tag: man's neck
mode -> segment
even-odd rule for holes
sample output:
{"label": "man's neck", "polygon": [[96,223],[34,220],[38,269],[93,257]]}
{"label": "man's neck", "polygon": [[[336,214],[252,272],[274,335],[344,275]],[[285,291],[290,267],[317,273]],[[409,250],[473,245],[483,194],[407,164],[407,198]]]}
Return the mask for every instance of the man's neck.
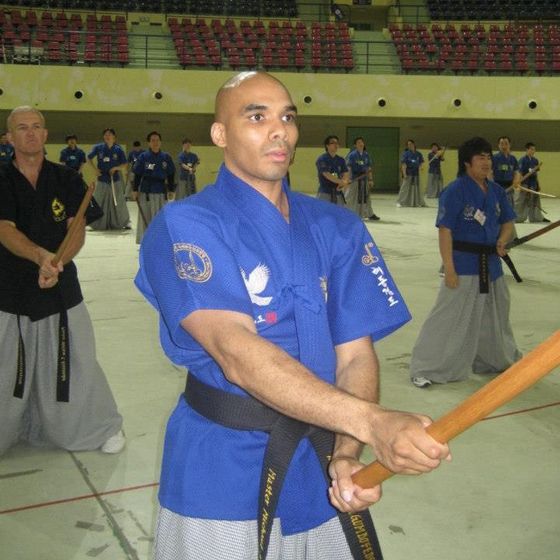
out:
{"label": "man's neck", "polygon": [[13,160],[14,166],[18,169],[21,174],[24,175],[31,184],[36,187],[38,178],[44,159],[44,154],[42,153],[34,155],[24,155],[15,153],[17,154]]}

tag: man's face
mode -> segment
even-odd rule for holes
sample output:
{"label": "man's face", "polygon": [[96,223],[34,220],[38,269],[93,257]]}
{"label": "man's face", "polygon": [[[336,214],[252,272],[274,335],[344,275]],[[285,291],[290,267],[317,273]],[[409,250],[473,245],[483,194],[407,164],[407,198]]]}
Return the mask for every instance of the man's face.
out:
{"label": "man's face", "polygon": [[11,127],[8,135],[8,139],[13,145],[17,154],[19,153],[30,156],[44,153],[44,147],[47,137],[47,131],[39,115],[32,112],[24,112],[13,115],[11,121]]}
{"label": "man's face", "polygon": [[183,146],[183,152],[188,153],[189,153],[191,148],[191,144],[189,143],[184,143]]}
{"label": "man's face", "polygon": [[224,100],[223,111],[220,116],[221,122],[215,122],[212,126],[211,133],[213,142],[224,149],[224,161],[229,170],[247,183],[256,188],[268,188],[273,184],[279,182],[286,174],[298,137],[295,106],[287,91],[278,83],[269,77],[258,75],[247,79],[230,91]]}
{"label": "man's face", "polygon": [[532,147],[527,148],[527,152],[526,152],[529,157],[533,157],[535,155],[536,149],[534,146],[530,146]]}
{"label": "man's face", "polygon": [[77,143],[76,139],[72,138],[68,140],[68,147],[72,149],[76,148],[77,144]]}
{"label": "man's face", "polygon": [[503,153],[509,153],[510,149],[510,143],[508,139],[506,138],[501,138],[499,141],[498,146],[499,150]]}
{"label": "man's face", "polygon": [[6,144],[8,143],[7,136],[6,134],[2,134],[1,136],[0,134],[0,144]]}
{"label": "man's face", "polygon": [[492,168],[492,159],[491,154],[477,154],[472,157],[470,163],[466,162],[465,167],[467,174],[476,181],[480,182],[487,178]]}
{"label": "man's face", "polygon": [[161,148],[161,140],[158,135],[154,134],[150,136],[149,142],[150,150],[153,152],[159,152]]}
{"label": "man's face", "polygon": [[112,132],[108,131],[106,131],[103,135],[104,142],[109,145],[113,145],[115,142],[116,137],[115,136]]}
{"label": "man's face", "polygon": [[415,146],[414,142],[410,141],[407,141],[407,148],[412,151],[416,150],[415,149]]}
{"label": "man's face", "polygon": [[361,152],[364,150],[365,146],[364,140],[358,139],[355,144],[356,149]]}
{"label": "man's face", "polygon": [[326,147],[327,147],[327,151],[329,155],[333,156],[337,153],[339,145],[339,141],[335,138],[331,138],[328,143]]}

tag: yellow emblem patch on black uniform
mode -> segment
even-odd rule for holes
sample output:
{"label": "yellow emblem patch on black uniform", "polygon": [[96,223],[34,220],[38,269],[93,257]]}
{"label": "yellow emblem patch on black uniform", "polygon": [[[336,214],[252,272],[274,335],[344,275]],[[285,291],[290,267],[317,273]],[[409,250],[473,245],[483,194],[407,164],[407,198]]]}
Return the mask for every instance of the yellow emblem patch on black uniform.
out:
{"label": "yellow emblem patch on black uniform", "polygon": [[55,197],[52,201],[51,206],[54,222],[60,222],[66,220],[67,216],[66,215],[65,207],[62,202]]}

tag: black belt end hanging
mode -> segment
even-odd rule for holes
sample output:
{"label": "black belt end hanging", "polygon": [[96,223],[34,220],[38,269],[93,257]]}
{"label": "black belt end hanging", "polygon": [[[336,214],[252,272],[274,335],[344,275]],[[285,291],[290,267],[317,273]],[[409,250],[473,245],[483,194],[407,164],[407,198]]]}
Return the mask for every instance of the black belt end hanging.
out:
{"label": "black belt end hanging", "polygon": [[16,380],[14,388],[13,396],[22,399],[24,393],[26,372],[25,353],[25,348],[21,332],[20,317],[18,314],[17,318],[18,334],[18,341],[16,375]]}
{"label": "black belt end hanging", "polygon": [[58,354],[57,365],[57,385],[56,383],[57,402],[69,402],[70,382],[70,354],[69,335],[67,311],[64,309],[60,312],[59,319]]}

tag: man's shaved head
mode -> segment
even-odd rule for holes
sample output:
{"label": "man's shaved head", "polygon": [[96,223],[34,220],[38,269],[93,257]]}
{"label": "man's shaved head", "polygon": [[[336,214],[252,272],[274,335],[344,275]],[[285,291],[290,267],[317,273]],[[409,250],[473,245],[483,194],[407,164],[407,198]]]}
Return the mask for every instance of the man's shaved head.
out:
{"label": "man's shaved head", "polygon": [[264,72],[249,71],[237,74],[226,82],[220,89],[216,97],[215,112],[215,119],[210,131],[212,140],[215,145],[223,149],[225,166],[236,176],[262,192],[267,192],[271,189],[280,192],[282,179],[286,174],[298,139],[297,110],[287,89],[279,80]]}
{"label": "man's shaved head", "polygon": [[280,86],[289,94],[285,86],[277,79],[266,72],[250,71],[244,71],[235,75],[226,81],[219,90],[216,96],[214,119],[217,122],[222,122],[225,117],[225,112],[228,105],[228,101],[231,95],[239,88],[245,85],[245,83],[251,80],[267,80],[272,81]]}

